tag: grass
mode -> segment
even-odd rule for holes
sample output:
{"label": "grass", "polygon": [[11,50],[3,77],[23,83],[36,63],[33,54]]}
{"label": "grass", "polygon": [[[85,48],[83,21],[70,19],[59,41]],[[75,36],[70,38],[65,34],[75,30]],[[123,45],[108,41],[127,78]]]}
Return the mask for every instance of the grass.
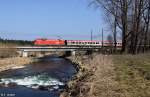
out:
{"label": "grass", "polygon": [[68,85],[69,89],[68,87],[67,93],[65,92],[59,97],[120,97],[121,93],[119,90],[120,90],[119,84],[114,80],[115,78],[114,65],[113,67],[111,56],[99,55],[96,54],[95,56],[94,54],[92,60],[91,57],[83,58],[77,60],[77,64],[79,61],[79,65],[80,69],[75,80],[70,81]]}
{"label": "grass", "polygon": [[33,58],[31,58],[27,57],[29,58],[19,57],[13,57],[11,58],[0,58],[0,72],[3,71],[11,69],[23,68],[25,66],[33,62],[39,61]]}
{"label": "grass", "polygon": [[18,45],[15,44],[7,43],[8,44],[2,43],[0,41],[0,47],[5,48],[7,49],[0,49],[0,58],[4,58],[17,56],[18,55],[15,49],[10,49],[10,47],[14,47]]}
{"label": "grass", "polygon": [[[69,87],[68,91],[64,93],[65,95],[66,96],[62,95],[61,97],[150,97],[150,54],[140,54],[138,55],[106,55],[108,56],[102,55],[95,55],[94,54],[93,59],[88,58],[84,61],[83,59],[79,60],[84,64],[80,64],[78,65],[86,70],[83,71],[79,71],[77,79],[71,81],[71,85],[68,85]],[[90,75],[86,75],[89,74],[90,72]],[[69,95],[66,94],[68,93]]]}
{"label": "grass", "polygon": [[150,54],[141,54],[139,55],[115,55],[113,56],[113,60],[115,68],[116,74],[116,81],[119,82],[121,89],[124,95],[124,97],[150,97]]}

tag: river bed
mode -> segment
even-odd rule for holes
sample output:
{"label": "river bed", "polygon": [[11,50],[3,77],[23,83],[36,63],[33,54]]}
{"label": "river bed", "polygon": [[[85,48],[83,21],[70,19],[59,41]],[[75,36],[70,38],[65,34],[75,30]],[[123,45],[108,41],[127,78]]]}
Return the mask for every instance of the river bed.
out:
{"label": "river bed", "polygon": [[0,96],[3,97],[9,96],[14,97],[59,97],[60,91],[62,91],[64,89],[65,85],[72,77],[76,72],[76,70],[71,62],[63,58],[60,58],[56,56],[49,56],[39,59],[41,60],[40,62],[36,62],[25,66],[24,68],[12,69],[6,70],[2,72],[0,72]]}

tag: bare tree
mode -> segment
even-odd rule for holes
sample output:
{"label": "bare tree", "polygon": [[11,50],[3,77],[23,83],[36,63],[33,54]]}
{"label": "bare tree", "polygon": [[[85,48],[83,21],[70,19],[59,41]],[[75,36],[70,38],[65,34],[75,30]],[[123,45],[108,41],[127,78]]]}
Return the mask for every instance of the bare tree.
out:
{"label": "bare tree", "polygon": [[[143,17],[145,25],[144,26],[145,30],[145,34],[144,37],[145,35],[144,40],[144,49],[147,50],[147,45],[150,45],[148,42],[148,37],[150,37],[150,36],[148,36],[149,29],[150,21],[150,1],[148,0],[147,1],[144,7],[144,9],[145,9],[143,13]],[[148,3],[147,4],[147,2],[148,2]]]}
{"label": "bare tree", "polygon": [[126,52],[127,51],[133,54],[136,54],[139,48],[141,48],[143,44],[143,40],[144,41],[145,49],[148,43],[148,37],[150,37],[150,36],[148,36],[149,31],[150,17],[150,1],[148,0],[93,0],[94,4],[99,7],[103,8],[106,12],[110,14],[109,16],[113,17],[114,25],[114,29],[113,33],[115,43],[117,39],[116,36],[116,28],[118,28],[121,30],[122,34],[122,52]]}
{"label": "bare tree", "polygon": [[128,3],[132,0],[93,0],[96,2],[94,2],[97,6],[101,6],[102,7],[113,16],[115,17],[115,22],[116,22],[118,27],[122,30],[122,52],[126,51],[126,40],[127,36],[128,22],[127,14],[128,10]]}

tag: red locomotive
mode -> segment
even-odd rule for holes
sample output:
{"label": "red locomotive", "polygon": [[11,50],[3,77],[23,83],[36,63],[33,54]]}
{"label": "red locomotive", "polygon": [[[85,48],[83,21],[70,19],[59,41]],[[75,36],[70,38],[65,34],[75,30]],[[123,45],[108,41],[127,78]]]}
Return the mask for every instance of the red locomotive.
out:
{"label": "red locomotive", "polygon": [[65,41],[63,40],[56,40],[42,39],[37,39],[34,41],[34,45],[65,45]]}

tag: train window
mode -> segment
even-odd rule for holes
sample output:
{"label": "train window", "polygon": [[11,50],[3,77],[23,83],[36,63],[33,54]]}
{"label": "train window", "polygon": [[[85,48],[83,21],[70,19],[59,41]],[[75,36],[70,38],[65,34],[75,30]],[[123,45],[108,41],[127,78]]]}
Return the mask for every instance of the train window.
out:
{"label": "train window", "polygon": [[99,42],[96,42],[96,44],[99,44]]}

